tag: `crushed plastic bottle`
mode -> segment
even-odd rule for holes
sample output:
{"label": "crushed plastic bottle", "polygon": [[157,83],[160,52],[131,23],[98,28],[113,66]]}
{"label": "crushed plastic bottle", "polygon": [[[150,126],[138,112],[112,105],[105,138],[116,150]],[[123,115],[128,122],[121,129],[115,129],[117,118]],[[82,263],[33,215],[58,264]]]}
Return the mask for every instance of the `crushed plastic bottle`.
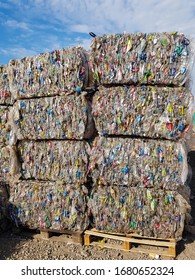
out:
{"label": "crushed plastic bottle", "polygon": [[92,111],[98,133],[101,135],[120,135],[146,137],[157,138],[163,138],[172,140],[176,140],[182,138],[190,138],[192,127],[193,108],[194,106],[193,97],[190,91],[183,87],[167,87],[147,86],[130,86],[106,87],[100,86],[93,99],[92,107]]}
{"label": "crushed plastic bottle", "polygon": [[56,230],[60,230],[67,229],[76,231],[77,230],[85,230],[89,224],[89,219],[87,211],[87,203],[88,189],[83,185],[75,185],[65,184],[58,181],[54,182],[32,181],[25,181],[11,182],[10,189],[9,208],[11,219],[15,222],[18,227],[20,225],[32,228],[48,228]]}

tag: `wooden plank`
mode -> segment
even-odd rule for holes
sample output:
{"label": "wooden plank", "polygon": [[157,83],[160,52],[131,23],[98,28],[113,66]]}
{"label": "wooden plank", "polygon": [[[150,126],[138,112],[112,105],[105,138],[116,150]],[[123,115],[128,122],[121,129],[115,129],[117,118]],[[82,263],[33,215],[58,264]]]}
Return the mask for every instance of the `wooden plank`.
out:
{"label": "wooden plank", "polygon": [[[170,254],[166,248],[165,250],[152,248],[152,249],[147,248],[143,248],[137,247],[138,248],[132,247],[129,251],[129,252],[143,254],[148,254],[152,253],[156,255],[163,256],[171,257],[175,257],[175,255],[174,254]],[[102,248],[106,248],[110,249],[126,251],[122,245],[106,243],[102,243],[95,241],[94,241],[90,243],[90,245],[95,246]]]}
{"label": "wooden plank", "polygon": [[166,238],[168,239],[164,238],[159,238],[153,237],[143,236],[133,233],[132,234],[130,233],[125,235],[127,236],[125,237],[132,237],[145,239],[149,239],[153,240],[156,239],[154,240],[167,241],[165,242],[170,241],[175,242],[175,239],[173,238]]}
{"label": "wooden plank", "polygon": [[75,243],[83,244],[83,234],[77,234],[79,233],[74,234],[73,232],[72,237],[72,241]]}
{"label": "wooden plank", "polygon": [[32,235],[33,238],[38,239],[49,240],[54,241],[58,241],[72,243],[79,244],[83,245],[83,232],[76,231],[76,232],[68,230],[58,231],[51,230],[45,229],[43,230],[41,229],[39,234],[36,234]]}
{"label": "wooden plank", "polygon": [[130,242],[126,241],[124,241],[124,249],[125,251],[129,251],[131,247],[131,246]]}
{"label": "wooden plank", "polygon": [[133,244],[133,242],[138,244],[156,246],[162,246],[167,247],[165,246],[170,246],[171,242],[161,241],[151,240],[147,239],[149,240],[143,239],[137,239],[129,238],[132,240],[130,240]]}
{"label": "wooden plank", "polygon": [[65,229],[61,230],[48,229],[44,228],[35,228],[23,227],[20,233],[20,235],[26,236],[31,238],[38,239],[46,240],[59,241],[80,244],[84,245],[84,239],[83,241],[84,236],[84,232],[82,231],[73,231]]}
{"label": "wooden plank", "polygon": [[170,256],[176,256],[176,246],[170,246],[169,248],[168,246],[168,251]]}
{"label": "wooden plank", "polygon": [[153,239],[157,240],[164,241],[168,242],[166,241],[171,241],[175,242],[175,239],[173,238],[160,238],[152,237],[144,236],[131,232],[133,233],[123,234],[125,233],[110,232],[104,231],[100,231],[94,228],[92,229],[89,230],[89,231],[101,233],[105,234],[109,234],[114,235],[128,237],[133,237],[137,238],[136,237],[140,239],[140,238],[145,239],[150,239],[155,240]]}
{"label": "wooden plank", "polygon": [[[176,240],[174,239],[158,239],[151,237],[147,238],[147,237],[138,236],[137,233],[133,238],[133,235],[123,236],[119,235],[115,235],[92,230],[87,230],[85,231],[84,240],[84,245],[94,245],[98,246],[102,248],[107,248],[118,249],[131,252],[143,253],[147,253],[147,254],[151,253],[157,255],[161,255],[171,257],[175,258],[176,254]],[[104,240],[107,239],[116,240],[122,242],[122,245],[114,244],[107,243],[106,240],[104,243],[100,242],[91,241],[92,237],[98,237]],[[137,248],[133,247],[132,248],[132,244],[136,244],[138,246]],[[149,248],[145,248],[141,246],[143,245],[148,247]]]}
{"label": "wooden plank", "polygon": [[126,236],[126,234],[114,232],[100,231],[94,228],[89,231],[91,231],[104,233],[113,235],[122,236]]}
{"label": "wooden plank", "polygon": [[84,237],[84,244],[88,246],[89,244],[90,246],[91,240],[91,235],[85,234]]}
{"label": "wooden plank", "polygon": [[126,241],[139,244],[153,245],[156,246],[169,246],[171,242],[167,241],[157,241],[156,239],[152,240],[147,240],[141,237],[139,238],[141,239],[130,238],[132,237],[118,236],[112,235],[104,233],[97,232],[93,232],[89,230],[87,230],[86,229],[85,234],[89,234],[100,237],[113,239],[116,240],[122,241]]}
{"label": "wooden plank", "polygon": [[78,235],[83,233],[83,231],[73,231],[66,229],[60,230],[52,229],[48,228],[50,229],[38,228],[40,229],[36,229],[42,232],[52,232],[50,233],[54,232],[52,233],[67,234],[71,235],[73,234]]}
{"label": "wooden plank", "polygon": [[50,233],[48,232],[46,232],[40,231],[40,235],[41,235],[43,239],[48,239],[50,237]]}
{"label": "wooden plank", "polygon": [[125,250],[122,245],[114,244],[106,243],[102,243],[95,241],[91,242],[90,245],[94,246],[98,246],[98,247],[111,249],[120,250]]}

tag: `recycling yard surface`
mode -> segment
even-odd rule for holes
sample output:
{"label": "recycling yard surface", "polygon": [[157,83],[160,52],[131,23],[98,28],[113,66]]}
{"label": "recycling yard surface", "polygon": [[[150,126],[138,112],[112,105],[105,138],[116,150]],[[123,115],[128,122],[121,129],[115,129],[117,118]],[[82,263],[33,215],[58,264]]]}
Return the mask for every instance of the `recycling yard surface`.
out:
{"label": "recycling yard surface", "polygon": [[[170,259],[167,257],[162,257],[158,255],[150,254],[146,254],[127,252],[120,250],[102,248],[101,243],[99,247],[90,246],[78,245],[67,243],[47,240],[33,239],[28,239],[28,238],[16,235],[10,233],[5,235],[5,234],[0,236],[0,259],[3,260],[150,260],[155,258],[160,259]],[[184,233],[183,239],[177,243],[177,253],[176,260],[195,260],[195,235],[188,233]]]}

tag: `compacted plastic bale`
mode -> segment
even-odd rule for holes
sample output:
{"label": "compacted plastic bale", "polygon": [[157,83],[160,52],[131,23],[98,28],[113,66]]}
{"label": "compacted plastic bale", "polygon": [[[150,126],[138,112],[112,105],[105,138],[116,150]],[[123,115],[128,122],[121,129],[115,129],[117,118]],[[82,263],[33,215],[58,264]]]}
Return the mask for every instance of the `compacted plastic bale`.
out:
{"label": "compacted plastic bale", "polygon": [[9,143],[10,138],[10,134],[11,126],[9,122],[9,113],[11,108],[7,107],[9,106],[4,106],[0,105],[0,144],[3,145],[8,145]]}
{"label": "compacted plastic bale", "polygon": [[185,200],[182,195],[174,191],[156,190],[155,188],[147,189],[134,187],[128,188],[124,186],[95,186],[89,200],[88,206],[90,215],[92,216],[92,226],[98,230],[102,230],[107,232],[128,233],[132,232],[141,235],[160,238],[175,238],[179,240],[181,239],[184,228],[186,214],[190,211],[190,207],[189,200]]}
{"label": "compacted plastic bale", "polygon": [[32,228],[47,228],[59,230],[65,229],[74,230],[85,230],[89,224],[89,220],[87,210],[87,201],[88,189],[83,185],[76,185],[64,184],[61,182],[54,182],[32,181],[29,180],[25,181],[19,181],[11,184],[10,189],[10,196],[9,201],[10,205],[9,209],[12,220],[19,226],[20,225]]}
{"label": "compacted plastic bale", "polygon": [[17,176],[20,170],[20,166],[18,160],[16,151],[15,147],[0,145],[0,181],[4,183],[9,181],[11,177],[15,178],[15,176]]}
{"label": "compacted plastic bale", "polygon": [[97,137],[94,141],[90,158],[89,172],[94,184],[102,183],[104,185],[120,185],[152,188],[159,189],[176,190],[178,186],[184,184],[186,181],[188,173],[187,154],[182,143],[165,140],[153,140],[125,138],[115,138]]}
{"label": "compacted plastic bale", "polygon": [[0,147],[0,180],[4,182],[7,181],[9,175],[10,169],[10,152],[8,148],[3,146],[2,144]]}
{"label": "compacted plastic bale", "polygon": [[83,141],[71,141],[67,140],[61,141],[57,141],[22,141],[18,143],[17,148],[18,158],[21,163],[21,178],[24,179],[50,180],[54,181],[59,180],[63,181],[65,183],[70,184],[83,183],[87,181],[87,174],[90,148],[87,142]]}
{"label": "compacted plastic bale", "polygon": [[93,98],[92,111],[98,133],[101,135],[118,135],[135,136],[157,138],[162,138],[174,140],[181,138],[189,138],[192,130],[193,108],[194,104],[192,95],[190,91],[183,87],[167,87],[147,86],[129,86],[105,87],[101,86],[95,94]]}
{"label": "compacted plastic bale", "polygon": [[12,122],[12,133],[15,133],[17,139],[21,140],[22,139],[78,139],[91,138],[94,132],[94,122],[92,119],[90,102],[88,102],[87,97],[83,95],[75,95],[63,96],[49,97],[34,99],[19,100],[14,104],[13,109],[10,115],[10,119]]}
{"label": "compacted plastic bale", "polygon": [[9,73],[10,87],[15,99],[19,99],[37,97],[61,95],[79,92],[83,89],[88,86],[88,64],[84,49],[80,47],[74,47],[72,48],[61,49],[49,52],[30,57],[26,57],[22,59],[11,60],[9,64]]}
{"label": "compacted plastic bale", "polygon": [[174,85],[176,86],[183,85],[190,76],[194,58],[193,43],[189,38],[186,38],[184,34],[180,34],[176,32],[172,33],[162,32],[164,33],[150,33],[114,34],[108,34],[101,36],[96,36],[91,43],[90,66],[94,74],[94,78],[97,83],[108,85],[115,84],[138,84]]}
{"label": "compacted plastic bale", "polygon": [[8,76],[8,67],[9,66],[5,65],[6,66],[0,65],[0,105],[12,105],[14,101],[13,96],[10,90],[10,86]]}

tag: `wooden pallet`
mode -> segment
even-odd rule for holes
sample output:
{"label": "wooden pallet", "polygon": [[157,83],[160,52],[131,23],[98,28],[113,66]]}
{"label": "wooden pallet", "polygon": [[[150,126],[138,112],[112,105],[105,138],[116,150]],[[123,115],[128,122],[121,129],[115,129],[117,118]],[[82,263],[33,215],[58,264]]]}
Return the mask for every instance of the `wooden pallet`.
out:
{"label": "wooden pallet", "polygon": [[83,232],[79,231],[63,230],[57,230],[43,229],[39,229],[40,233],[33,236],[35,237],[33,238],[40,239],[56,241],[71,243],[79,244],[83,245]]}
{"label": "wooden pallet", "polygon": [[[142,253],[169,257],[174,258],[176,257],[176,239],[165,239],[157,238],[142,236],[132,233],[133,234],[127,234],[107,233],[93,229],[91,230],[86,230],[84,233],[84,245],[90,245],[99,246],[105,248],[117,249],[132,252],[138,253]],[[121,241],[122,245],[115,244],[111,244],[106,241],[110,240],[114,240]]]}
{"label": "wooden pallet", "polygon": [[22,231],[22,235],[27,235],[25,236],[31,237],[35,239],[49,240],[54,241],[58,241],[62,242],[79,244],[83,245],[84,244],[83,235],[84,237],[83,231],[73,231],[64,229],[64,230],[43,229],[31,229],[27,228],[29,229],[24,229],[24,231]]}

